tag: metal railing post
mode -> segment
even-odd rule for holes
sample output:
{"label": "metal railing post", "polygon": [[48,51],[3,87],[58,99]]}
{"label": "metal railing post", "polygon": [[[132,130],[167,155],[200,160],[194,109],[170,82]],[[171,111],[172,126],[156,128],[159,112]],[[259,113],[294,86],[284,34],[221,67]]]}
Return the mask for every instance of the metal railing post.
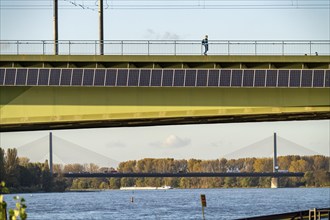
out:
{"label": "metal railing post", "polygon": [[150,55],[150,41],[148,39],[147,44],[147,55]]}
{"label": "metal railing post", "polygon": [[176,55],[176,39],[174,42],[174,55]]}
{"label": "metal railing post", "polygon": [[68,42],[69,48],[69,55],[71,55],[71,41],[69,39],[69,44]]}
{"label": "metal railing post", "polygon": [[45,41],[43,39],[42,44],[43,51],[42,54],[45,55]]}
{"label": "metal railing post", "polygon": [[19,41],[17,39],[17,55],[19,55]]}
{"label": "metal railing post", "polygon": [[284,54],[284,41],[282,41],[282,57]]}
{"label": "metal railing post", "polygon": [[228,55],[230,55],[230,41],[228,41]]}
{"label": "metal railing post", "polygon": [[97,55],[97,41],[95,39],[94,44],[94,55]]}
{"label": "metal railing post", "polygon": [[121,55],[123,55],[123,41],[121,41]]}
{"label": "metal railing post", "polygon": [[257,55],[257,41],[255,41],[255,55]]}

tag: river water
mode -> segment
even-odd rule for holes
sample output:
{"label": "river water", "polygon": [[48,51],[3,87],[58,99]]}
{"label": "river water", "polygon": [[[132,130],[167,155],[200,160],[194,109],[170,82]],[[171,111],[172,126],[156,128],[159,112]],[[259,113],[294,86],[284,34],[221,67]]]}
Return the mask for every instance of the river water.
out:
{"label": "river water", "polygon": [[[27,194],[17,194],[25,198],[27,207],[28,219],[53,220],[76,219],[114,219],[119,220],[134,219],[202,219],[202,211],[200,197],[201,194],[205,194],[207,205],[204,210],[205,212],[205,219],[233,219],[263,215],[273,214],[318,208],[323,208],[330,207],[330,188],[280,188],[276,189],[183,189],[161,190],[145,190],[127,191],[115,190],[92,192],[39,193]],[[13,194],[5,196],[9,208],[14,208]]]}

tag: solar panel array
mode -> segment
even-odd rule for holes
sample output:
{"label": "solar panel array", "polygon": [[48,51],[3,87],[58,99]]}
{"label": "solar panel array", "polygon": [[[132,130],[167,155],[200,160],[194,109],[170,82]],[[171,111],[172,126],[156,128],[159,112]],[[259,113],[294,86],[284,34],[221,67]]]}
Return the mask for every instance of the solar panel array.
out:
{"label": "solar panel array", "polygon": [[142,87],[298,87],[330,87],[330,69],[323,70],[319,69],[309,70],[287,70],[281,69],[277,70],[271,69],[268,70],[260,69],[255,70],[251,69],[154,69],[113,69],[67,68],[0,68],[0,86],[83,86]]}

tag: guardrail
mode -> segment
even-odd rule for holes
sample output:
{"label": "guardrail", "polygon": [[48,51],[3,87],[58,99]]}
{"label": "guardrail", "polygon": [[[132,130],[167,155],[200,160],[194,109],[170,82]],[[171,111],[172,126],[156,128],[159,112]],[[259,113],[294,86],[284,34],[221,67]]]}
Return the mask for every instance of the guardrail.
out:
{"label": "guardrail", "polygon": [[276,214],[250,217],[237,219],[235,220],[269,220],[278,219],[276,220],[299,219],[303,220],[306,219],[311,220],[330,219],[330,208],[322,208],[318,209],[314,208],[315,209],[297,211],[295,212],[291,212]]}
{"label": "guardrail", "polygon": [[[103,46],[104,55],[202,55],[204,49],[199,40],[115,40],[103,41],[102,45],[99,41],[63,40],[57,42],[58,55],[96,55],[100,54],[100,48]],[[330,55],[330,40],[293,41],[272,41],[260,40],[254,41],[244,40],[236,41],[214,40],[209,40],[209,55],[303,55]],[[54,41],[46,40],[0,40],[0,55],[23,55],[27,54],[44,55],[51,55],[55,54],[55,49]]]}

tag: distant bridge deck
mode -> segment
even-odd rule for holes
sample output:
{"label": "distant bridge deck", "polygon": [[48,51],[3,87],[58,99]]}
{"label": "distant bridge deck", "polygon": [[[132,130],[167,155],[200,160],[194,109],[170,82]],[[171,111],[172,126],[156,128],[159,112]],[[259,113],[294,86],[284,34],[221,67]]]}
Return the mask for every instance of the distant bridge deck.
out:
{"label": "distant bridge deck", "polygon": [[87,178],[102,177],[117,178],[130,177],[135,178],[142,177],[140,178],[151,177],[303,177],[305,173],[301,172],[261,172],[263,173],[257,172],[197,172],[175,173],[123,173],[119,172],[117,173],[64,173],[63,176],[69,178],[76,178],[80,177]]}

